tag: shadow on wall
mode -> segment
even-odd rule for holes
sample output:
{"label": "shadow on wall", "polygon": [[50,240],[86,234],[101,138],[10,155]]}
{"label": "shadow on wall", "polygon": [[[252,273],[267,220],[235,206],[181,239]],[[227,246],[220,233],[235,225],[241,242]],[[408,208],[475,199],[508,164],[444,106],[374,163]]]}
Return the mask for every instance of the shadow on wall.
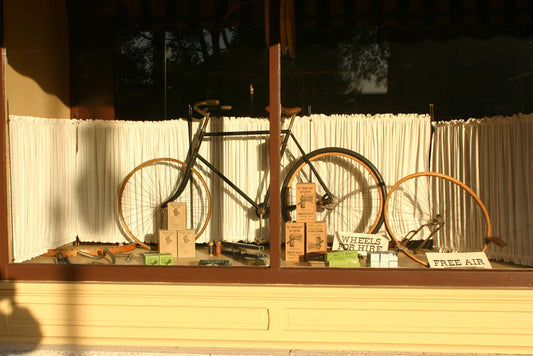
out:
{"label": "shadow on wall", "polygon": [[0,340],[11,342],[14,344],[7,344],[3,342],[0,348],[0,354],[7,355],[26,354],[38,348],[42,338],[41,327],[33,315],[27,308],[19,306],[16,301],[16,292],[14,287],[0,290]]}
{"label": "shadow on wall", "polygon": [[[68,107],[69,103],[68,22],[64,1],[43,2],[39,1],[4,1],[5,7],[4,12],[5,42],[8,65],[22,76],[30,78],[45,92],[52,95],[64,105]],[[7,96],[11,98],[10,107],[14,109],[19,108],[23,110],[28,104],[28,96],[32,95],[31,90],[27,91],[27,87],[18,87],[25,82],[13,83],[12,88],[18,88],[17,92]],[[51,100],[46,97],[42,100]]]}
{"label": "shadow on wall", "polygon": [[115,230],[110,226],[118,223],[117,208],[118,190],[123,178],[117,175],[118,158],[113,155],[114,141],[118,139],[116,129],[103,123],[94,125],[80,126],[79,135],[80,151],[85,151],[85,157],[79,160],[85,162],[78,176],[76,187],[76,193],[80,219],[78,231],[80,240],[84,242],[101,242],[102,239],[108,242],[119,237],[111,236]]}

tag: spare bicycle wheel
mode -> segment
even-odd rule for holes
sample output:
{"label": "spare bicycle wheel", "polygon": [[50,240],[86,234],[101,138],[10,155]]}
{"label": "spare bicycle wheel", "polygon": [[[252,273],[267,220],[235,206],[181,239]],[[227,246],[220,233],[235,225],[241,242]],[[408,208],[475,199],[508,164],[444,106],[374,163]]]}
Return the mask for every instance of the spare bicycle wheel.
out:
{"label": "spare bicycle wheel", "polygon": [[487,237],[491,236],[491,224],[488,212],[482,201],[470,187],[455,178],[441,173],[431,172],[418,172],[403,178],[392,187],[386,198],[384,216],[387,231],[396,244],[398,248],[410,258],[421,265],[428,266],[423,249],[432,246],[436,250],[442,252],[464,252],[485,251],[488,246]]}
{"label": "spare bicycle wheel", "polygon": [[[185,172],[186,164],[178,160],[170,158],[158,158],[143,163],[131,171],[126,177],[120,189],[118,208],[119,218],[124,233],[143,247],[150,248],[146,243],[157,242],[157,233],[163,226],[163,211],[162,206],[176,191],[178,186],[182,180]],[[187,228],[195,230],[196,240],[204,232],[210,218],[211,210],[211,203],[209,191],[206,183],[197,171],[192,168],[192,174],[185,190],[174,202],[186,202],[187,210]]]}

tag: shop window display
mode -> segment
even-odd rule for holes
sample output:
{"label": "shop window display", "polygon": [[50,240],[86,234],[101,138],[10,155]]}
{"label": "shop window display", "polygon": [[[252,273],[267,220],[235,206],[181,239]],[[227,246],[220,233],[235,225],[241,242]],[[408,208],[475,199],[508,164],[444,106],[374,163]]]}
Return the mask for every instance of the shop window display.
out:
{"label": "shop window display", "polygon": [[[442,169],[443,161],[459,159],[436,150],[448,147],[435,138],[450,119],[479,119],[532,111],[524,95],[516,95],[531,85],[529,77],[520,77],[518,85],[502,88],[502,78],[518,78],[519,73],[501,73],[498,59],[488,59],[481,54],[502,47],[528,53],[527,37],[512,40],[506,33],[483,40],[474,37],[437,39],[429,38],[406,39],[382,26],[302,26],[302,5],[296,1],[293,36],[282,46],[281,67],[281,187],[282,233],[276,246],[270,244],[269,218],[268,125],[268,58],[264,29],[256,24],[242,26],[246,13],[260,12],[261,6],[250,4],[226,9],[217,27],[160,30],[151,25],[138,30],[130,18],[115,34],[118,44],[113,48],[117,66],[115,99],[117,124],[103,123],[98,127],[76,120],[77,155],[85,148],[89,164],[97,165],[102,152],[90,153],[91,138],[100,143],[97,132],[125,131],[115,138],[134,152],[127,160],[106,141],[107,153],[123,161],[111,176],[94,176],[87,186],[94,188],[101,178],[110,179],[111,189],[99,191],[86,190],[78,212],[82,217],[65,241],[44,253],[24,259],[13,256],[17,263],[83,264],[271,267],[271,250],[276,248],[281,268],[427,268],[425,252],[487,252],[493,267],[527,267],[531,262],[528,256],[510,256],[494,245],[520,245],[521,238],[504,236],[498,205],[488,191],[492,190],[484,161],[471,162],[468,174]],[[475,193],[482,214],[473,219],[469,209],[477,203],[457,205],[445,199],[446,213],[430,215],[436,227],[416,216],[417,225],[394,230],[405,222],[406,208],[393,211],[396,204],[392,194],[407,192],[395,184],[412,173],[432,170],[455,176]],[[422,182],[407,194],[412,208],[408,215],[423,215],[422,199],[431,200],[442,191],[432,191],[433,196],[420,198],[428,183]],[[92,193],[104,197],[109,191],[117,195],[106,203],[109,219],[87,210],[96,206]],[[137,134],[160,131],[164,134],[151,139],[125,138],[128,131]],[[488,71],[495,86],[492,92],[478,78],[485,78]],[[94,231],[95,223],[113,224],[109,231]],[[461,239],[459,232],[475,231],[475,240]],[[521,125],[531,123],[530,116],[513,117]],[[410,232],[430,230],[424,237],[411,237]],[[520,218],[522,229],[530,229],[531,223]],[[167,133],[179,134],[179,140],[168,140]],[[450,208],[457,219],[446,221]],[[172,229],[173,218],[185,219]],[[396,135],[409,126],[410,134]],[[20,246],[15,238],[13,252]],[[511,201],[522,204],[516,195]],[[472,102],[463,101],[468,94]]]}

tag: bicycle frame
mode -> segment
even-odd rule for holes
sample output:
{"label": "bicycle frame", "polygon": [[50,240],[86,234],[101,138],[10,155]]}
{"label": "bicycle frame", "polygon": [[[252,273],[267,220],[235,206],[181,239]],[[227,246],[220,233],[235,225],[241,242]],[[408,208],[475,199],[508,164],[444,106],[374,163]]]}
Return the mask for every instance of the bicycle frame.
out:
{"label": "bicycle frame", "polygon": [[[258,216],[268,216],[268,208],[270,197],[270,185],[268,188],[262,202],[258,203],[242,190],[217,168],[199,153],[200,148],[203,142],[205,137],[240,136],[246,136],[269,135],[271,131],[265,130],[207,132],[207,128],[210,118],[210,113],[205,111],[202,120],[194,137],[191,142],[185,163],[187,164],[185,174],[176,191],[167,201],[162,204],[163,209],[170,202],[174,200],[183,193],[192,173],[191,169],[195,166],[197,159],[199,160],[247,201],[255,208]],[[280,151],[280,155],[283,156],[286,150],[287,144],[291,138],[294,142],[300,154],[309,166],[319,182],[328,196],[333,196],[320,177],[310,161],[307,159],[305,151],[292,132],[292,128],[297,114],[293,114],[290,118],[288,128],[280,131],[283,135]]]}

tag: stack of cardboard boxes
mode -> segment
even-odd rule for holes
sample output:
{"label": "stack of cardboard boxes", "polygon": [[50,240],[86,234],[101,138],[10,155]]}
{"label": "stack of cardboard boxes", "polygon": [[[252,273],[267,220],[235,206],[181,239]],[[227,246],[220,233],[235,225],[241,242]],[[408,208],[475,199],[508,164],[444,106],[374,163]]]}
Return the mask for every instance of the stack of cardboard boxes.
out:
{"label": "stack of cardboard boxes", "polygon": [[296,221],[287,222],[285,228],[285,260],[289,262],[296,262],[304,260],[309,256],[325,255],[327,248],[327,234],[326,223],[323,221],[316,221],[316,187],[314,183],[300,183],[296,185]]}
{"label": "stack of cardboard boxes", "polygon": [[162,228],[158,230],[159,244],[159,253],[149,253],[145,254],[145,264],[158,265],[171,265],[179,258],[195,257],[195,231],[191,229],[187,229],[187,211],[185,203],[175,202],[170,202],[164,212],[163,224]]}

